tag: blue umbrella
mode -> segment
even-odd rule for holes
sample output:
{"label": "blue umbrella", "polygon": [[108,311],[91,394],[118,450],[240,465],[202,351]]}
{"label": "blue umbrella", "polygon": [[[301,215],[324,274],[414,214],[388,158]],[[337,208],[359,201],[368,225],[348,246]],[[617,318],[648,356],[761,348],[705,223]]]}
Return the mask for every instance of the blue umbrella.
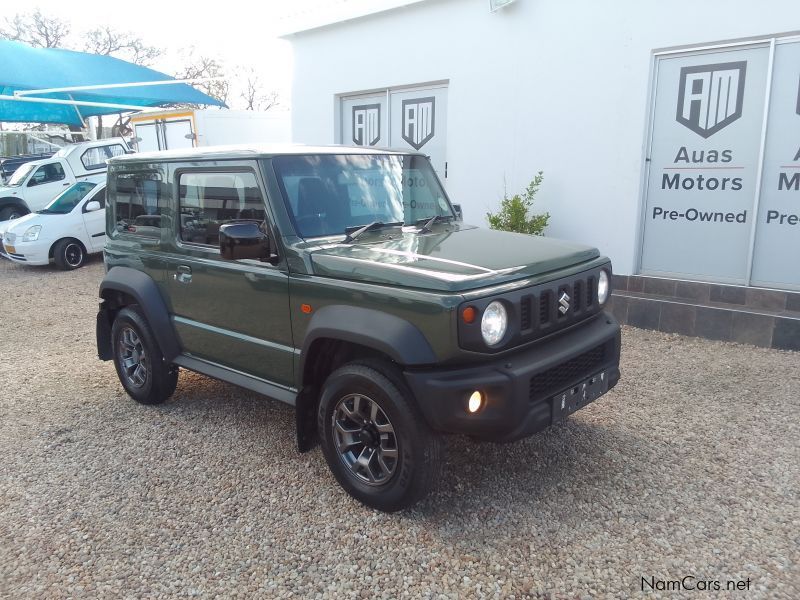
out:
{"label": "blue umbrella", "polygon": [[[109,56],[52,48],[34,48],[18,42],[0,40],[0,121],[54,123],[81,126],[86,117],[172,104],[191,104],[225,106],[225,104],[184,83],[162,84],[176,79],[160,72]],[[121,87],[91,89],[117,83]],[[51,90],[46,93],[26,93],[31,90]],[[23,92],[15,97],[13,92]],[[126,85],[143,83],[148,85]]]}

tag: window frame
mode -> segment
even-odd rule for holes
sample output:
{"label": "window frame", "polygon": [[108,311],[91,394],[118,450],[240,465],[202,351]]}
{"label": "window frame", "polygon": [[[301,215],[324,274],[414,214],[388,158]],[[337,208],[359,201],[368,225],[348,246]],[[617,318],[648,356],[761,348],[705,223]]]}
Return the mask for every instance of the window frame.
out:
{"label": "window frame", "polygon": [[90,152],[94,151],[98,151],[102,148],[110,148],[116,146],[122,149],[122,153],[114,156],[122,156],[126,154],[126,149],[121,143],[116,143],[112,144],[107,144],[88,148],[80,155],[79,160],[86,171],[99,170],[107,168],[107,163],[87,165],[84,161],[84,157]]}
{"label": "window frame", "polygon": [[181,176],[188,174],[235,174],[248,173],[253,176],[260,194],[264,213],[264,220],[268,229],[272,220],[269,211],[267,194],[258,170],[254,166],[242,165],[234,165],[228,166],[218,165],[204,167],[198,166],[179,167],[175,169],[171,188],[175,199],[175,215],[173,231],[176,247],[194,250],[200,250],[216,256],[220,256],[219,246],[184,240],[182,236],[180,219],[181,209]]}
{"label": "window frame", "polygon": [[[155,175],[151,179],[157,181],[161,184],[163,190],[165,179],[164,173],[157,169],[150,168],[146,169],[135,169],[118,171],[113,173],[113,190],[114,194],[113,209],[110,213],[107,211],[107,221],[109,213],[112,219],[108,223],[110,228],[109,237],[120,235],[127,236],[135,240],[149,240],[159,241],[163,236],[164,226],[159,227],[160,232],[158,236],[153,235],[139,234],[125,230],[117,230],[118,218],[118,192],[117,183],[120,178],[127,178],[140,177],[144,175]],[[161,208],[167,208],[169,211],[169,199],[161,195],[156,200],[156,206],[161,202]],[[108,209],[109,203],[109,192],[110,186],[106,186],[106,210]],[[163,217],[163,212],[158,214]]]}
{"label": "window frame", "polygon": [[83,200],[82,213],[86,214],[87,212],[86,207],[88,203],[96,199],[97,196],[103,194],[101,195],[105,198],[101,204],[101,210],[105,210],[107,208],[108,202],[107,186],[102,186],[102,189],[98,190],[96,189],[102,184],[98,184],[94,189],[90,191],[91,197],[87,198]]}
{"label": "window frame", "polygon": [[[38,166],[31,174],[26,187],[34,187],[60,181],[66,179],[66,171],[60,159],[52,162],[45,163]],[[49,179],[41,181],[42,182],[33,183],[37,172],[44,169],[45,170],[49,167],[56,167],[60,169],[61,173],[61,177],[54,179]]]}

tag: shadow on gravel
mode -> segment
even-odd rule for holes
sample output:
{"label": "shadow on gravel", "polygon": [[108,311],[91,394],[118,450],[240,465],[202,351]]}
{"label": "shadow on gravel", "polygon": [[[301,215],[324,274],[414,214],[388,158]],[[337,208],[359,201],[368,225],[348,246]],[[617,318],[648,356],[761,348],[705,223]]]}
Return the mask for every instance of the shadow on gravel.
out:
{"label": "shadow on gravel", "polygon": [[[494,506],[505,514],[516,505],[526,511],[554,502],[563,503],[567,487],[571,494],[587,498],[597,488],[624,487],[625,473],[642,468],[636,461],[652,460],[653,448],[643,439],[576,416],[565,422],[533,437],[507,444],[477,442],[458,436],[446,436],[445,441],[445,463],[438,489],[415,508],[399,515],[412,521],[424,521],[434,518],[445,523],[452,519],[446,515],[480,512],[489,516]],[[167,404],[156,407],[136,406],[131,399],[133,413],[146,420],[169,419],[173,424],[187,428],[202,441],[204,429],[221,438],[228,436],[253,441],[264,440],[263,453],[276,445],[283,447],[284,468],[307,469],[307,460],[295,451],[294,411],[291,407],[228,384],[182,370],[176,393]],[[320,485],[335,485],[333,478],[327,478]]]}

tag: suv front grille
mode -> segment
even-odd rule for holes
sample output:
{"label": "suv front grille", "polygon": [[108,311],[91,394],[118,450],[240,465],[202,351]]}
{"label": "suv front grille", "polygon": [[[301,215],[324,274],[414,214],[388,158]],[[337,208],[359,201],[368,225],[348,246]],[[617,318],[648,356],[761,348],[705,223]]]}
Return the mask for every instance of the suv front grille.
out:
{"label": "suv front grille", "polygon": [[549,291],[543,291],[539,298],[539,326],[549,324],[550,318],[550,308],[552,304],[552,293]]}
{"label": "suv front grille", "polygon": [[520,329],[523,331],[527,330],[531,328],[531,296],[525,296],[521,299],[520,306]]}
{"label": "suv front grille", "polygon": [[[534,293],[521,297],[519,308],[521,341],[526,341],[566,327],[577,321],[596,313],[600,308],[596,306],[595,289],[595,272],[590,275],[586,273],[531,288]],[[534,315],[529,306],[534,302],[538,309]]]}
{"label": "suv front grille", "polygon": [[534,376],[529,381],[529,400],[539,400],[543,394],[556,393],[568,385],[590,375],[599,370],[606,360],[606,344],[604,343],[584,353]]}
{"label": "suv front grille", "polygon": [[603,308],[596,300],[597,279],[601,270],[610,270],[610,265],[604,264],[588,270],[542,283],[535,284],[512,291],[475,300],[468,300],[465,305],[474,306],[480,313],[492,301],[501,299],[506,306],[509,317],[508,334],[504,342],[496,347],[488,348],[481,335],[479,324],[459,322],[459,344],[461,348],[481,352],[498,352],[531,342],[568,328],[599,313]]}

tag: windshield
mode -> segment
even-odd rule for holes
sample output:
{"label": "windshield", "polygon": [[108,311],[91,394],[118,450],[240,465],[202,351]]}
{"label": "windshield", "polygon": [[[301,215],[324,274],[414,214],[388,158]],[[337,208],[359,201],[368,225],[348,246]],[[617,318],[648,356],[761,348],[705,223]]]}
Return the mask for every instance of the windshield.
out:
{"label": "windshield", "polygon": [[31,163],[27,163],[20,166],[13,174],[9,180],[7,185],[11,187],[16,187],[21,185],[33,169],[38,165]]}
{"label": "windshield", "polygon": [[82,181],[71,186],[58,196],[48,205],[38,213],[51,214],[66,214],[72,211],[78,204],[97,184],[86,181]]}
{"label": "windshield", "polygon": [[426,157],[414,155],[298,155],[275,157],[273,164],[287,207],[294,221],[298,233],[302,238],[344,234],[347,228],[363,226],[374,222],[414,224],[418,221],[436,216],[454,217],[450,204]]}

